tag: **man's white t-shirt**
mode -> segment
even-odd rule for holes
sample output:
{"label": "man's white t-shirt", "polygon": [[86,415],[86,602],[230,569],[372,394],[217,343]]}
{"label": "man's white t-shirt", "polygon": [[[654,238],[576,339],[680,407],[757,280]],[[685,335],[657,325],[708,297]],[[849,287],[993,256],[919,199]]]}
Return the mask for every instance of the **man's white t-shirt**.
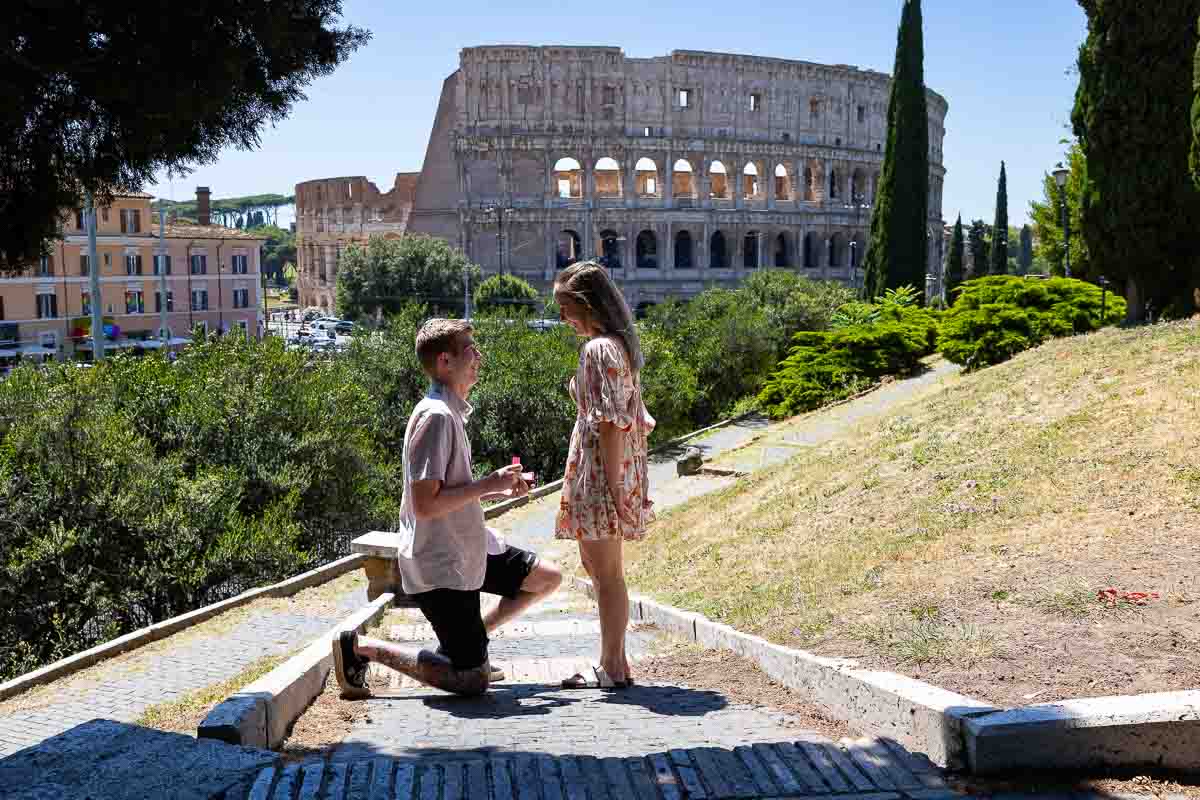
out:
{"label": "man's white t-shirt", "polygon": [[473,480],[470,443],[464,428],[473,408],[444,385],[435,382],[411,413],[405,434],[403,459],[404,481],[398,528],[398,565],[404,593],[414,594],[441,588],[471,591],[479,588],[483,583],[488,553],[501,554],[506,547],[496,532],[485,526],[482,507],[477,500],[455,511],[435,519],[417,520],[412,507],[412,484],[416,481],[433,479],[442,481],[444,489],[469,484]]}

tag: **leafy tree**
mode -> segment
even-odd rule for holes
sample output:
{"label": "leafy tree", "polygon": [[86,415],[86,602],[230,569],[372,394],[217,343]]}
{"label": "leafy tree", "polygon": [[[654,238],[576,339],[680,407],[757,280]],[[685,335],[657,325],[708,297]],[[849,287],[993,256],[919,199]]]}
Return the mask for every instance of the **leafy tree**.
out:
{"label": "leafy tree", "polygon": [[495,309],[533,309],[541,304],[541,297],[537,290],[520,277],[511,274],[497,275],[489,277],[481,282],[476,289],[474,296],[475,308],[480,311]]}
{"label": "leafy tree", "polygon": [[[1043,178],[1043,202],[1032,201],[1030,211],[1037,237],[1034,253],[1035,258],[1049,266],[1049,273],[1059,276],[1064,276],[1063,205],[1063,192],[1059,190],[1052,174],[1046,173]],[[1071,143],[1066,158],[1069,173],[1065,188],[1071,234],[1071,247],[1070,260],[1073,278],[1094,279],[1086,238],[1080,234],[1082,223],[1082,199],[1088,180],[1088,166],[1079,143]]]}
{"label": "leafy tree", "polygon": [[971,222],[968,234],[968,243],[972,264],[968,277],[973,278],[987,274],[990,249],[990,233],[987,225],[983,220],[977,219]]}
{"label": "leafy tree", "polygon": [[839,281],[818,281],[799,276],[793,271],[781,269],[767,269],[752,273],[735,292],[743,299],[745,307],[760,309],[766,315],[777,360],[786,356],[792,334],[802,330],[824,330],[830,327],[832,317],[841,306],[854,300],[854,291]]}
{"label": "leafy tree", "polygon": [[865,297],[869,299],[881,295],[885,289],[910,284],[923,286],[926,269],[926,228],[928,220],[929,144],[926,89],[924,84],[922,15],[920,0],[905,0],[899,29],[888,115],[886,148],[875,209],[871,223],[870,242],[865,261]]}
{"label": "leafy tree", "polygon": [[946,264],[945,279],[945,289],[947,301],[952,303],[954,299],[954,289],[962,283],[965,278],[964,252],[965,248],[964,233],[962,223],[961,214],[959,214],[956,221],[953,232]]}
{"label": "leafy tree", "polygon": [[278,283],[287,281],[283,271],[286,264],[295,264],[296,257],[295,235],[290,231],[271,225],[264,225],[250,228],[249,232],[266,237],[262,252],[262,270]]}
{"label": "leafy tree", "polygon": [[416,302],[428,304],[436,311],[462,313],[464,302],[463,273],[469,273],[472,284],[479,281],[480,268],[469,261],[463,253],[437,238],[423,235],[407,235],[398,239],[389,239],[379,236],[371,237],[366,247],[356,244],[344,251],[339,266],[337,286],[337,305],[343,315],[352,319],[374,316],[378,310],[387,315],[398,312],[406,303]]}
{"label": "leafy tree", "polygon": [[[226,147],[256,148],[261,127],[283,120],[311,81],[330,72],[370,37],[364,29],[334,26],[341,12],[341,0],[282,0],[273,3],[200,0],[133,14],[123,3],[93,3],[59,12],[33,0],[19,0],[7,9],[0,51],[0,234],[0,269],[19,271],[38,260],[48,242],[58,237],[63,211],[82,206],[84,190],[94,193],[98,205],[111,204],[113,189],[142,187],[162,168],[184,173],[194,164],[214,161]],[[184,43],[187,58],[167,43]]]}
{"label": "leafy tree", "polygon": [[1028,274],[1033,264],[1033,242],[1032,229],[1027,223],[1021,227],[1019,237],[1020,247],[1017,264],[1018,264],[1018,274],[1023,275]]}
{"label": "leafy tree", "polygon": [[1137,0],[1079,0],[1088,17],[1088,35],[1079,52],[1079,80],[1072,120],[1089,173],[1083,196],[1081,233],[1087,241],[1094,272],[1123,281],[1130,322],[1143,319],[1148,301],[1157,310],[1174,315],[1189,314],[1195,303],[1193,294],[1200,286],[1200,250],[1195,245],[1196,230],[1200,230],[1200,193],[1190,177],[1192,85],[1200,0],[1169,0],[1154,4],[1153,13]]}
{"label": "leafy tree", "polygon": [[[1009,231],[1007,205],[1007,186],[1005,165],[1002,160],[998,184],[994,223],[992,229],[994,236],[1007,236]],[[988,268],[988,273],[996,275],[1008,273],[1008,245],[1012,238],[1008,237],[1004,242],[993,241],[990,250],[990,258]]]}

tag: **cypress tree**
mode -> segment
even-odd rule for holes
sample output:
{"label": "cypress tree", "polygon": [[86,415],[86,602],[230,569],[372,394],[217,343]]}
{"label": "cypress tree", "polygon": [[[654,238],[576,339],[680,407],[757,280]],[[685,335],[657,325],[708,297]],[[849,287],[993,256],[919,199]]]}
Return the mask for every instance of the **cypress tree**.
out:
{"label": "cypress tree", "polygon": [[947,301],[952,304],[955,298],[952,291],[964,281],[964,257],[965,243],[961,215],[959,214],[954,228],[947,259],[945,275],[945,289]]}
{"label": "cypress tree", "polygon": [[968,235],[968,244],[971,257],[971,268],[967,277],[974,278],[988,274],[989,254],[989,249],[987,225],[982,220],[976,219],[971,222]]}
{"label": "cypress tree", "polygon": [[1021,275],[1027,275],[1032,266],[1033,262],[1033,251],[1032,230],[1028,224],[1022,226],[1020,233],[1020,250],[1018,259],[1019,271]]}
{"label": "cypress tree", "polygon": [[926,228],[928,215],[929,169],[928,159],[929,139],[927,104],[923,73],[923,45],[921,0],[904,0],[889,101],[886,149],[877,198],[871,222],[870,243],[865,262],[865,297],[869,300],[882,294],[885,289],[908,285],[923,290],[927,256]]}
{"label": "cypress tree", "polygon": [[1193,98],[1192,79],[1198,42],[1197,19],[1200,14],[1200,0],[1162,0],[1150,11],[1143,0],[1079,0],[1088,17],[1088,35],[1079,52],[1079,80],[1072,120],[1086,164],[1088,180],[1082,191],[1080,232],[1087,244],[1092,273],[1120,280],[1124,285],[1129,322],[1143,319],[1147,300],[1159,311],[1186,315],[1194,305],[1193,292],[1200,287],[1200,249],[1195,246],[1195,233],[1200,227],[1200,194],[1190,176]]}
{"label": "cypress tree", "polygon": [[1002,275],[1007,273],[1008,244],[1005,240],[1008,232],[1007,194],[1005,165],[1002,160],[998,184],[993,233],[994,240],[991,248],[989,268],[989,273],[995,275]]}

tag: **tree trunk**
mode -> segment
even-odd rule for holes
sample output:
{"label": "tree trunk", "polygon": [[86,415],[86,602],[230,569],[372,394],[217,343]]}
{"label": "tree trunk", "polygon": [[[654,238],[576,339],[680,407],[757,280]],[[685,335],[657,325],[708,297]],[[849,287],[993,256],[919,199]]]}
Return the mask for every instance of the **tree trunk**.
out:
{"label": "tree trunk", "polygon": [[1145,314],[1143,293],[1136,277],[1129,277],[1125,283],[1125,297],[1127,304],[1126,324],[1136,324],[1142,321]]}

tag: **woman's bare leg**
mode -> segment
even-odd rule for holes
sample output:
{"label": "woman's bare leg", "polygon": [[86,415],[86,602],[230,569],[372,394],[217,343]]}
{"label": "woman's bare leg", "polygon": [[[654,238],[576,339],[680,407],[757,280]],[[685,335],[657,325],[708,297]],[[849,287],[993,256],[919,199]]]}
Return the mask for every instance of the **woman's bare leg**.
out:
{"label": "woman's bare leg", "polygon": [[629,615],[628,591],[624,580],[621,539],[594,541],[580,541],[581,558],[593,581],[599,611],[601,631],[601,645],[600,664],[614,682],[623,683],[628,676],[628,665],[625,653],[625,637]]}

